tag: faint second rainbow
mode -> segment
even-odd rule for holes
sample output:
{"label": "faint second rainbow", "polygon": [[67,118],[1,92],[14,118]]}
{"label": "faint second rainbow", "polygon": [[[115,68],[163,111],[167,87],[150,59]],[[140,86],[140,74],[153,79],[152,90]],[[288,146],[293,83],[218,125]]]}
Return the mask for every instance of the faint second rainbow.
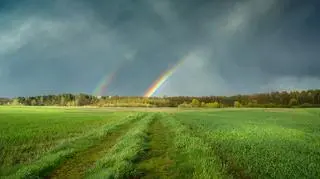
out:
{"label": "faint second rainbow", "polygon": [[150,97],[155,94],[160,87],[168,80],[177,69],[184,61],[184,59],[183,59],[178,62],[178,63],[168,70],[166,71],[158,77],[159,78],[155,81],[153,83],[144,94],[144,97]]}
{"label": "faint second rainbow", "polygon": [[103,96],[105,93],[107,89],[113,80],[117,73],[117,70],[113,71],[112,73],[108,74],[102,78],[98,85],[95,89],[93,93],[94,95],[99,96]]}

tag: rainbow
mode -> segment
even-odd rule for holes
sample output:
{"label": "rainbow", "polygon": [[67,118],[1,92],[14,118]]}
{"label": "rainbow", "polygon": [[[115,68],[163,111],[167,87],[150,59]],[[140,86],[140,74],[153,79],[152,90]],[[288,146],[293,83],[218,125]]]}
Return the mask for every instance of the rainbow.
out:
{"label": "rainbow", "polygon": [[117,71],[113,71],[113,72],[103,77],[102,80],[101,80],[96,88],[93,93],[96,96],[103,96],[109,86],[113,80],[117,73]]}
{"label": "rainbow", "polygon": [[110,84],[113,82],[119,71],[121,71],[129,61],[123,61],[123,62],[117,65],[111,73],[109,73],[106,75],[102,77],[102,78],[95,89],[94,88],[93,95],[98,96],[103,96],[107,90]]}
{"label": "rainbow", "polygon": [[177,63],[177,64],[170,68],[158,77],[159,78],[155,81],[153,83],[144,94],[143,96],[146,97],[150,97],[155,94],[158,90],[172,75],[177,69],[184,61],[184,58]]}
{"label": "rainbow", "polygon": [[[181,60],[172,67],[170,68],[166,71],[155,81],[153,83],[144,94],[143,96],[146,97],[150,97],[155,94],[160,87],[168,80],[177,69],[185,60],[184,58]],[[111,73],[108,74],[102,78],[98,85],[95,89],[93,93],[94,95],[99,96],[103,96],[109,86],[113,81],[117,74],[124,65],[122,64]]]}

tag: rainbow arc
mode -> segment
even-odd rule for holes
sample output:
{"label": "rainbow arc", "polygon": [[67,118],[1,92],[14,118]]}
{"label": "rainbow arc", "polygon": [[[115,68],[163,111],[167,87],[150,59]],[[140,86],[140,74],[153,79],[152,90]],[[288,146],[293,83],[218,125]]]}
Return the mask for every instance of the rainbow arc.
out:
{"label": "rainbow arc", "polygon": [[[154,95],[161,87],[174,73],[177,69],[185,60],[185,58],[184,58],[181,60],[172,67],[170,68],[159,76],[152,84],[144,94],[143,96],[146,97],[150,97]],[[109,86],[114,80],[117,74],[123,66],[123,64],[117,67],[113,72],[108,74],[102,78],[98,85],[95,89],[93,93],[97,96],[102,96],[106,91]]]}
{"label": "rainbow arc", "polygon": [[164,72],[164,73],[159,76],[157,80],[153,82],[153,83],[144,94],[144,97],[150,97],[154,95],[160,88],[173,74],[177,69],[184,61],[185,60],[180,60],[178,63],[168,70]]}

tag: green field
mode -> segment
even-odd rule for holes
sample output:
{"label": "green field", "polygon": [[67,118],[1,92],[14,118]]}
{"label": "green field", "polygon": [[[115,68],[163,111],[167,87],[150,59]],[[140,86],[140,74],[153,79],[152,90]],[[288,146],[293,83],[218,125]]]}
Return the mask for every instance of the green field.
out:
{"label": "green field", "polygon": [[187,178],[197,178],[201,179],[214,178],[320,178],[320,109],[227,109],[205,110],[157,109],[115,109],[27,107],[0,107],[0,178]]}

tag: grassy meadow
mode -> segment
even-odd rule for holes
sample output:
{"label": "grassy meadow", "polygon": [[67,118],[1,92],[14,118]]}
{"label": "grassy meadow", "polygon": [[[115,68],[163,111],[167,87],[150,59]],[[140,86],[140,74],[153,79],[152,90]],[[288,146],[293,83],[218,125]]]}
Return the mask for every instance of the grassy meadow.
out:
{"label": "grassy meadow", "polygon": [[193,178],[205,179],[216,178],[320,178],[320,109],[200,109],[190,109],[186,110],[174,108],[137,109],[123,108],[65,108],[43,107],[0,107],[0,178],[184,178],[188,179]]}

